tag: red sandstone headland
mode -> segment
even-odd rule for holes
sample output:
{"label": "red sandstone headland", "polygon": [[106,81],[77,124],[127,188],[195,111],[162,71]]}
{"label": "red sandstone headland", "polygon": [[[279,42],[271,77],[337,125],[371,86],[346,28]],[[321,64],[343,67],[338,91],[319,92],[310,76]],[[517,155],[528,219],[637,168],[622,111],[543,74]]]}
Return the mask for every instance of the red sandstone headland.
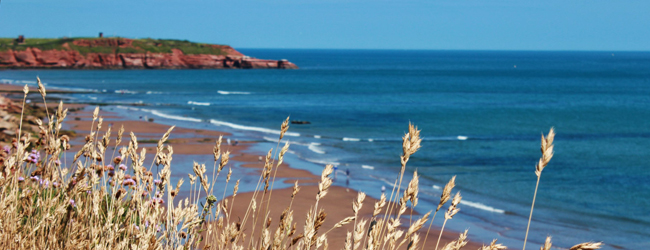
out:
{"label": "red sandstone headland", "polygon": [[24,39],[22,43],[11,39],[2,38],[0,42],[0,68],[20,69],[25,68],[84,69],[230,69],[298,69],[296,65],[286,60],[272,60],[252,58],[244,55],[228,45],[200,44],[185,41],[117,38],[61,39]]}

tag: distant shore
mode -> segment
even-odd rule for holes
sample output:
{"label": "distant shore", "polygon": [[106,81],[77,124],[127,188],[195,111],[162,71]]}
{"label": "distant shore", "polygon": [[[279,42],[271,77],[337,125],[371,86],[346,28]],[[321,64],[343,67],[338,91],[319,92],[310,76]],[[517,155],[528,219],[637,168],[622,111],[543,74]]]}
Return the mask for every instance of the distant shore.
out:
{"label": "distant shore", "polygon": [[296,65],[286,60],[277,60],[259,59],[246,56],[228,45],[194,43],[187,41],[151,39],[133,39],[116,37],[108,38],[61,38],[57,39],[37,38],[25,38],[21,36],[17,39],[7,38],[0,38],[0,69],[298,69]]}

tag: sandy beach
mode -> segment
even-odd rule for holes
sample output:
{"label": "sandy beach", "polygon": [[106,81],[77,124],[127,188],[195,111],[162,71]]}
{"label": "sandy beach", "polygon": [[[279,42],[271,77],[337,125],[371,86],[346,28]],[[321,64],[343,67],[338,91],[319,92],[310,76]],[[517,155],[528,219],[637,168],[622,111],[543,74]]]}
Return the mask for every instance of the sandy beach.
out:
{"label": "sandy beach", "polygon": [[[99,116],[103,118],[103,123],[99,133],[101,137],[110,126],[112,131],[111,138],[115,139],[119,128],[123,125],[125,130],[123,142],[119,146],[127,146],[129,140],[128,133],[133,132],[137,137],[141,148],[146,148],[148,152],[155,153],[155,146],[159,138],[168,130],[170,126],[142,120],[129,120],[112,111],[106,111],[102,106]],[[276,178],[286,183],[299,182],[300,191],[296,196],[291,207],[294,211],[294,221],[298,222],[296,235],[301,233],[307,212],[315,203],[315,197],[318,192],[317,184],[320,177],[312,174],[306,170],[294,169],[285,162],[278,168]],[[167,143],[174,148],[174,156],[189,156],[184,158],[191,158],[198,155],[211,155],[215,142],[219,136],[229,137],[231,134],[219,131],[176,127]],[[321,232],[328,230],[341,220],[349,216],[353,216],[352,207],[352,202],[357,196],[357,191],[348,187],[332,186],[326,196],[320,202],[318,208],[326,210],[327,216],[322,228]],[[92,113],[93,107],[76,104],[68,107],[76,109],[69,113],[63,129],[75,131],[76,137],[71,140],[72,148],[70,152],[76,152],[83,143],[84,137],[89,133],[92,123]],[[221,150],[230,151],[230,166],[239,165],[232,170],[237,171],[243,168],[250,169],[257,169],[256,173],[259,173],[264,164],[260,160],[266,152],[251,152],[250,148],[254,142],[242,141],[237,145],[227,145],[225,138]],[[262,199],[261,194],[257,198],[258,207],[266,208],[271,195],[269,207],[272,220],[271,228],[277,227],[277,222],[283,210],[288,207],[291,202],[292,188],[274,189]],[[353,222],[328,233],[328,244],[331,249],[342,249],[345,241],[346,232],[352,230]],[[231,218],[243,218],[250,201],[253,196],[252,192],[237,193],[232,212]],[[377,200],[371,197],[367,197],[364,202],[358,220],[365,219],[370,220],[372,216],[373,205]],[[432,228],[426,243],[426,250],[434,247],[439,234],[439,228]],[[458,238],[459,233],[446,230],[443,235],[440,245],[444,246],[447,242]],[[402,225],[408,225],[409,215],[413,213],[412,220],[418,219],[421,215],[408,210],[402,218]],[[252,232],[252,219],[246,223],[246,234],[260,235],[259,229]],[[175,175],[191,173],[191,169],[175,169],[172,161],[172,171]],[[0,92],[15,91],[17,86],[1,84]],[[481,244],[470,241],[467,248],[479,248]],[[426,227],[419,231],[423,240],[426,233]],[[443,211],[435,219],[444,220]],[[256,180],[258,176],[251,175],[249,179]],[[231,206],[233,197],[227,197]],[[51,109],[54,103],[48,104]],[[108,147],[111,152],[114,147]],[[224,191],[214,191],[219,194]]]}

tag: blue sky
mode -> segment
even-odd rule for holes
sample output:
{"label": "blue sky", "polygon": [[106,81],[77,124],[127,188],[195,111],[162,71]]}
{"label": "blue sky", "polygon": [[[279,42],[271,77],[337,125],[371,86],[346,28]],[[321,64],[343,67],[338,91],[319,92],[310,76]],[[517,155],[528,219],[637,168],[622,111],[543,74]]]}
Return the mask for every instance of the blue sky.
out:
{"label": "blue sky", "polygon": [[468,50],[631,50],[650,51],[650,0],[644,0],[458,0],[234,0],[230,1],[202,0],[4,0],[0,2],[0,37],[13,37],[22,34],[28,37],[96,36],[99,30],[110,36],[187,39],[192,41],[225,44],[238,48],[325,48],[348,49],[423,49]]}

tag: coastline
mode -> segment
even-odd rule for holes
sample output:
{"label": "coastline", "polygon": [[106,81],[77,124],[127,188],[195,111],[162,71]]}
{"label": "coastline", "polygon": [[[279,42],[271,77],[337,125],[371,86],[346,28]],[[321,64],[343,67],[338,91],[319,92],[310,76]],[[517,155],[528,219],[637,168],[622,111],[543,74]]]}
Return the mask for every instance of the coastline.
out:
{"label": "coastline", "polygon": [[[176,127],[172,133],[168,142],[174,149],[174,156],[177,160],[172,165],[172,183],[176,182],[178,178],[186,177],[191,171],[190,165],[192,158],[201,156],[212,159],[212,148],[216,139],[220,135],[228,137],[233,135],[229,133],[210,129],[210,130]],[[104,120],[100,135],[111,125],[113,133],[112,139],[115,139],[117,129],[124,124],[126,136],[130,132],[134,132],[142,148],[146,148],[148,154],[147,159],[153,160],[149,152],[155,152],[155,144],[161,135],[165,133],[170,126],[159,123],[140,120],[133,120],[112,111],[106,111],[113,106],[102,106],[100,115]],[[275,182],[289,184],[298,180],[301,188],[293,203],[294,219],[299,222],[303,222],[310,205],[314,204],[319,177],[308,170],[292,168],[286,161],[278,170]],[[334,184],[319,207],[324,208],[327,215],[323,228],[327,230],[340,220],[348,216],[352,216],[352,201],[356,199],[357,193],[353,187],[345,187]],[[256,179],[263,164],[259,159],[266,153],[250,149],[257,143],[252,141],[242,141],[236,146],[222,146],[222,150],[231,152],[231,160],[228,165],[232,168],[234,172],[240,170],[245,178]],[[78,110],[70,112],[64,123],[64,129],[75,131],[76,135],[71,141],[72,147],[69,153],[76,151],[88,132],[92,121],[92,106],[83,104],[72,104]],[[270,205],[272,207],[270,216],[276,221],[283,209],[289,204],[292,188],[278,187],[272,191],[273,199]],[[348,224],[339,229],[328,233],[328,244],[335,249],[339,249],[343,247],[346,232],[351,229],[352,225]],[[364,201],[360,214],[361,218],[370,219],[372,212],[372,205],[378,200],[369,196]],[[247,202],[235,202],[232,213],[236,217],[243,217],[243,213],[248,206]],[[459,233],[447,229],[443,234],[440,245],[444,246],[447,242],[457,239]],[[435,244],[440,229],[433,226],[426,243],[427,247]],[[21,91],[22,87],[8,84],[0,84],[0,93]],[[248,201],[252,198],[253,192],[239,192],[236,197],[237,201]],[[250,190],[255,183],[243,181],[240,190]],[[477,248],[482,245],[471,238],[467,248]],[[179,194],[181,198],[186,197],[189,192],[183,188]],[[426,233],[427,223],[420,233],[422,238]],[[128,139],[124,139],[120,146],[128,145]],[[257,207],[262,207],[266,203],[260,200]],[[413,212],[413,220],[419,218],[418,214]],[[216,194],[229,190],[219,190],[215,189]],[[407,221],[407,212],[401,221]],[[298,225],[298,232],[301,232],[302,225]],[[206,174],[212,175],[211,168]],[[227,195],[227,199],[232,199],[231,195]],[[54,94],[56,90],[48,91]],[[436,216],[439,220],[443,216]],[[113,151],[113,146],[108,148]]]}
{"label": "coastline", "polygon": [[[231,132],[241,140],[255,141],[250,150],[265,152],[276,145],[279,123],[290,113],[292,119],[311,121],[312,125],[295,125],[289,130],[296,135],[288,137],[293,143],[285,157],[292,167],[320,175],[318,171],[326,163],[338,164],[339,170],[351,169],[351,186],[377,198],[383,184],[388,188],[399,169],[400,136],[409,120],[422,129],[423,147],[406,167],[421,174],[418,212],[425,213],[429,207],[436,207],[443,185],[454,175],[458,175],[456,189],[462,192],[461,212],[444,228],[459,232],[469,228],[469,235],[486,243],[494,239],[510,247],[522,246],[535,185],[534,164],[539,158],[539,135],[552,126],[557,128],[558,152],[540,184],[539,206],[535,207],[528,244],[542,245],[545,236],[551,235],[555,246],[569,248],[579,242],[602,241],[608,244],[602,249],[643,249],[648,245],[650,218],[641,205],[648,202],[648,188],[638,189],[648,183],[642,149],[650,147],[649,133],[642,117],[649,111],[643,79],[650,71],[628,59],[647,58],[650,54],[617,54],[618,61],[613,62],[596,52],[583,53],[463,52],[390,51],[280,50],[250,49],[241,52],[261,58],[289,58],[304,66],[300,71],[244,70],[48,70],[0,70],[0,82],[35,86],[35,75],[40,76],[45,86],[87,92],[76,94],[57,95],[48,93],[48,97],[62,97],[64,102],[97,105],[117,105],[115,110],[137,121],[139,115],[154,118],[156,123]],[[503,59],[521,59],[531,65],[530,71],[504,72],[497,67]],[[545,102],[537,93],[522,91],[530,88],[547,90],[554,102]],[[574,89],[560,86],[571,86],[602,94],[603,99],[574,93]],[[386,62],[382,57],[412,61],[396,70],[384,71],[394,66],[394,61]],[[560,76],[550,90],[540,73]],[[588,173],[600,181],[585,179],[568,182],[577,173]],[[593,62],[603,66],[584,76],[583,66]],[[193,154],[183,161],[210,162],[209,158]],[[409,81],[413,87],[402,92],[391,91]],[[582,119],[572,119],[570,114],[583,114]],[[339,178],[336,183],[345,187],[345,178]],[[437,218],[433,223],[440,227],[444,221]],[[614,73],[623,68],[630,74]],[[504,76],[512,81],[498,81]],[[604,75],[616,76],[614,81]],[[449,80],[458,84],[445,84]],[[622,181],[631,185],[618,185]]]}

